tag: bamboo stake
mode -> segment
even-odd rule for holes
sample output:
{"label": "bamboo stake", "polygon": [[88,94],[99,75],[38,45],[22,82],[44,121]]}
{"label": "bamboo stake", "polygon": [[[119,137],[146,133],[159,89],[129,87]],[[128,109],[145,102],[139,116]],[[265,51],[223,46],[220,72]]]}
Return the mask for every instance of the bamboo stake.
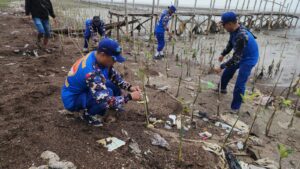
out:
{"label": "bamboo stake", "polygon": [[151,43],[153,32],[153,20],[154,14],[155,0],[153,0],[152,7],[151,17],[150,28],[150,39],[149,37]]}

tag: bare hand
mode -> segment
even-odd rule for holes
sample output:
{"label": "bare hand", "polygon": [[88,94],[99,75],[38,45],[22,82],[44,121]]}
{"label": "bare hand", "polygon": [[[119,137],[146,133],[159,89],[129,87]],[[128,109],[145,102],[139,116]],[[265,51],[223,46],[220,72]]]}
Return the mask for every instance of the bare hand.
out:
{"label": "bare hand", "polygon": [[131,93],[132,100],[135,101],[140,101],[142,97],[141,92],[139,91],[135,91]]}
{"label": "bare hand", "polygon": [[141,90],[139,86],[131,86],[130,89],[131,92],[137,91],[141,92]]}
{"label": "bare hand", "polygon": [[215,67],[214,70],[214,72],[218,74],[222,72],[222,69],[219,67]]}
{"label": "bare hand", "polygon": [[223,62],[224,58],[225,57],[221,55],[218,59],[220,61],[218,62]]}
{"label": "bare hand", "polygon": [[53,18],[54,25],[57,26],[58,26],[58,22],[56,18]]}

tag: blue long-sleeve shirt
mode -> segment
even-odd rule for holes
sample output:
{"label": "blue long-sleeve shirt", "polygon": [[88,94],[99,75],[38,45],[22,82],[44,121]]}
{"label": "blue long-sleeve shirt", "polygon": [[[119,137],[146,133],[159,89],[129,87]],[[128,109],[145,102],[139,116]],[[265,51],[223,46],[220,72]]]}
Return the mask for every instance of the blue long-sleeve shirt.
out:
{"label": "blue long-sleeve shirt", "polygon": [[155,31],[155,32],[160,33],[162,33],[166,31],[168,27],[168,24],[171,18],[171,16],[168,10],[165,10],[161,13],[160,18],[156,26]]}
{"label": "blue long-sleeve shirt", "polygon": [[103,66],[98,63],[95,56],[96,52],[95,51],[90,53],[84,57],[76,61],[69,72],[64,85],[62,89],[62,98],[65,108],[71,111],[75,110],[77,106],[76,99],[83,93],[91,93],[93,98],[95,99],[98,104],[100,104],[103,109],[116,109],[120,108],[123,104],[128,102],[131,99],[130,96],[112,96],[109,90],[106,86],[106,81],[110,81],[114,84],[125,90],[129,90],[131,86],[128,82],[124,81],[122,78],[113,67],[107,68]]}
{"label": "blue long-sleeve shirt", "polygon": [[247,30],[247,28],[241,25],[240,26],[236,31],[230,33],[230,38],[228,42],[226,47],[221,54],[222,56],[226,56],[227,54],[231,52],[232,48],[234,51],[233,56],[226,62],[222,64],[221,65],[222,70],[223,69],[230,66],[240,64],[254,65],[257,63],[259,56],[259,51],[257,43],[254,36],[251,32]]}
{"label": "blue long-sleeve shirt", "polygon": [[97,26],[97,27],[92,24],[92,19],[87,19],[85,23],[85,27],[84,38],[85,39],[84,46],[86,48],[88,48],[88,44],[90,37],[98,34],[102,36],[105,36],[105,25],[103,21],[101,19],[101,22],[99,26]]}

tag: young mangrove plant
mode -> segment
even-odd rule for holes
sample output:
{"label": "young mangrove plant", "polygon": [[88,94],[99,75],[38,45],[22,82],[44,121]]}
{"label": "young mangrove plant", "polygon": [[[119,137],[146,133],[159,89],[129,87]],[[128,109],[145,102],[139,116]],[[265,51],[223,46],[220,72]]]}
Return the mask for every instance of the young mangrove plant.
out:
{"label": "young mangrove plant", "polygon": [[271,93],[266,103],[265,108],[265,109],[268,108],[269,104],[269,103],[271,99],[274,95],[275,92],[280,79],[283,71],[283,68],[282,68],[278,77],[276,83],[275,83]]}
{"label": "young mangrove plant", "polygon": [[194,121],[194,106],[198,98],[200,93],[202,92],[201,85],[201,72],[199,72],[199,79],[197,89],[196,93],[197,92],[193,102],[192,104],[191,117],[191,127],[192,125],[195,129],[196,125]]}
{"label": "young mangrove plant", "polygon": [[149,115],[148,100],[145,82],[145,70],[143,69],[139,69],[138,74],[138,75],[142,82],[143,97],[144,103],[145,114],[146,120],[146,126],[149,127],[149,117],[148,119]]}
{"label": "young mangrove plant", "polygon": [[178,82],[179,80],[177,90],[175,97],[178,97],[179,95],[181,83],[182,81],[183,71],[182,58],[181,60],[181,66],[180,64],[181,69],[181,73],[179,77],[179,78]]}
{"label": "young mangrove plant", "polygon": [[184,124],[185,126],[184,122],[183,117],[184,119],[183,115],[185,115],[189,114],[189,109],[187,105],[187,104],[184,103],[184,98],[181,98],[180,101],[181,106],[182,104],[183,110],[184,111],[180,111],[180,122],[181,124],[179,134],[179,138],[178,155],[178,164],[181,165],[183,161],[183,155],[182,148],[183,150],[182,143],[183,145],[183,140]]}
{"label": "young mangrove plant", "polygon": [[300,89],[299,87],[296,91],[296,93],[295,93],[297,97],[296,103],[294,109],[291,120],[290,121],[288,126],[290,129],[293,125],[294,117],[296,115],[299,104],[300,96]]}
{"label": "young mangrove plant", "polygon": [[267,123],[265,130],[265,134],[268,138],[270,130],[274,119],[275,115],[278,110],[280,106],[279,100],[277,96],[274,100],[274,109]]}
{"label": "young mangrove plant", "polygon": [[282,159],[286,158],[291,154],[293,153],[293,150],[289,148],[288,149],[285,145],[281,144],[277,144],[279,145],[277,146],[280,158],[279,159],[279,169],[282,169]]}

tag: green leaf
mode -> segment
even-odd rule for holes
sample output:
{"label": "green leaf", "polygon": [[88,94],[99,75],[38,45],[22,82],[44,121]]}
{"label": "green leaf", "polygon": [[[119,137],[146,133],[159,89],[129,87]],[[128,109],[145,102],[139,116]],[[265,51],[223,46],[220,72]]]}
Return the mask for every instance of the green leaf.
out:
{"label": "green leaf", "polygon": [[282,102],[285,107],[290,107],[292,105],[292,101],[288,99],[285,99],[283,98]]}
{"label": "green leaf", "polygon": [[212,89],[215,88],[215,84],[211,82],[207,82],[207,87],[208,89]]}
{"label": "green leaf", "polygon": [[299,98],[300,96],[300,88],[297,88],[295,93]]}
{"label": "green leaf", "polygon": [[293,151],[294,150],[286,148],[286,146],[282,144],[278,144],[278,148],[280,157],[283,158],[287,158],[291,153],[292,155]]}

